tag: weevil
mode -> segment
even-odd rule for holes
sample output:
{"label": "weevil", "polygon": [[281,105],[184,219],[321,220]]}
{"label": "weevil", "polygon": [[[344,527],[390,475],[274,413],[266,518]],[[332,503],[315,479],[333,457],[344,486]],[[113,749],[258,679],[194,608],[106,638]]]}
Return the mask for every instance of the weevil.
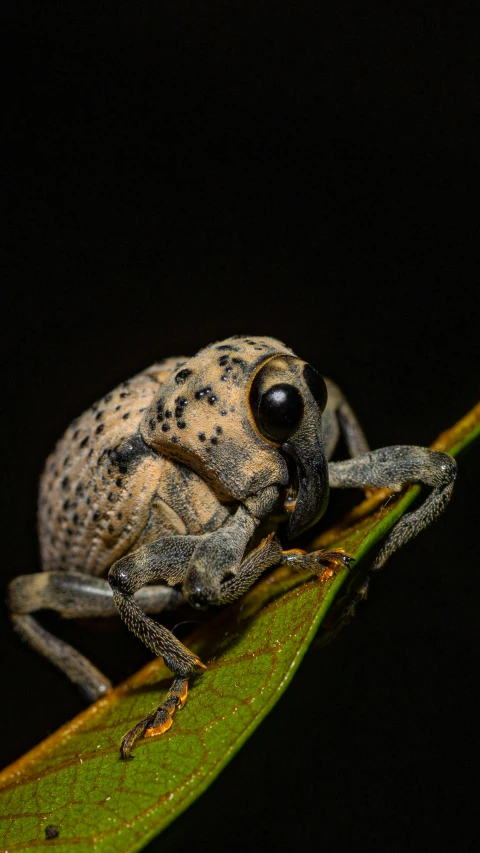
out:
{"label": "weevil", "polygon": [[[422,483],[432,489],[418,509],[401,517],[386,539],[371,568],[380,569],[391,554],[439,516],[451,497],[457,465],[450,455],[416,446],[390,446],[371,452],[355,414],[339,388],[275,338],[235,336],[210,345],[190,359],[170,358],[152,365],[105,396],[71,424],[47,461],[40,485],[38,524],[43,572],[14,578],[9,587],[9,604],[14,627],[22,638],[59,668],[93,701],[111,688],[111,682],[82,654],[44,629],[32,613],[43,608],[56,610],[64,617],[107,617],[118,613],[129,629],[170,668],[175,678],[164,702],[126,734],[121,743],[121,757],[128,757],[137,738],[167,731],[175,711],[186,703],[189,676],[206,668],[172,633],[147,614],[157,614],[187,602],[195,608],[226,604],[240,597],[266,569],[283,564],[321,574],[333,562],[350,562],[342,551],[306,553],[297,548],[283,549],[283,545],[319,520],[327,507],[330,488],[387,488],[399,491],[406,483]],[[329,462],[342,433],[350,459]]]}

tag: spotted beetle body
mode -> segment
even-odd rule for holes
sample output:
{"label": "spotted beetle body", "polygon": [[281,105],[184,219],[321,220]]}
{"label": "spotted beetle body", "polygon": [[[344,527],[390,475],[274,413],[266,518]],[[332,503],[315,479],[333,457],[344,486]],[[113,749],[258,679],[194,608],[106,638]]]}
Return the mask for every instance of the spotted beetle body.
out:
{"label": "spotted beetle body", "polygon": [[[66,673],[91,700],[112,687],[110,681],[74,648],[47,632],[31,614],[46,607],[59,611],[64,617],[120,615],[129,629],[163,660],[176,676],[164,702],[122,738],[121,753],[126,758],[140,735],[160,734],[171,726],[173,712],[185,704],[189,676],[205,666],[162,625],[146,615],[175,607],[186,600],[194,607],[221,605],[240,597],[267,568],[284,564],[322,576],[326,566],[350,560],[342,551],[305,553],[297,548],[284,551],[282,544],[315,523],[325,511],[330,487],[390,488],[397,490],[409,482],[422,482],[432,490],[418,510],[403,517],[390,532],[372,567],[380,568],[391,554],[439,515],[451,497],[456,471],[455,461],[446,454],[411,446],[389,447],[370,452],[359,423],[340,390],[275,338],[236,336],[206,347],[191,359],[170,358],[148,368],[103,397],[70,425],[48,460],[40,483],[39,532],[43,572],[19,577],[10,583],[9,598],[12,622],[22,638]],[[342,432],[351,458],[340,462],[328,462]]]}
{"label": "spotted beetle body", "polygon": [[207,533],[220,528],[229,515],[232,503],[258,491],[273,478],[285,485],[288,475],[284,462],[272,446],[258,437],[245,402],[251,377],[258,365],[275,354],[293,355],[292,351],[272,338],[235,338],[203,348],[194,358],[169,358],[144,370],[103,397],[72,423],[48,460],[40,483],[39,532],[43,569],[84,572],[102,577],[119,557],[162,536]]}

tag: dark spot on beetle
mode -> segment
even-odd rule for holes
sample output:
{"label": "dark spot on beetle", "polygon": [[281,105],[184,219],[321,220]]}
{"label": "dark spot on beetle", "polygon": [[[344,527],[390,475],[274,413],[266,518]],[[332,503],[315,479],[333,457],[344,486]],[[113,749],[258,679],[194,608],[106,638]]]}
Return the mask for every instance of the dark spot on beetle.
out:
{"label": "dark spot on beetle", "polygon": [[117,519],[120,520],[122,519],[123,515],[121,511],[120,511],[118,512],[117,513]]}
{"label": "dark spot on beetle", "polygon": [[73,440],[76,440],[78,437],[80,430],[77,429],[74,433],[72,437]]}
{"label": "dark spot on beetle", "polygon": [[[161,422],[164,420],[164,416],[161,412],[157,413],[157,421]],[[152,419],[151,423],[153,423],[152,429],[154,425],[155,427],[155,423]]]}
{"label": "dark spot on beetle", "polygon": [[50,518],[52,514],[52,507],[50,507],[52,506],[48,507],[47,513],[47,517]]}
{"label": "dark spot on beetle", "polygon": [[178,373],[176,374],[175,379],[176,383],[179,384],[183,384],[186,380],[188,377],[192,375],[192,371],[188,369],[185,368]]}
{"label": "dark spot on beetle", "polygon": [[115,529],[113,524],[110,523],[108,526],[108,530],[110,534],[113,534]]}
{"label": "dark spot on beetle", "polygon": [[171,425],[170,424],[165,422],[165,423],[162,424],[162,431],[165,432],[169,431],[171,427]]}
{"label": "dark spot on beetle", "polygon": [[105,394],[104,400],[107,404],[108,403],[112,400],[112,394],[110,393],[109,392],[106,396]]}
{"label": "dark spot on beetle", "polygon": [[206,436],[205,433],[201,432],[203,433],[198,434],[198,437],[201,442],[203,442],[206,440]]}
{"label": "dark spot on beetle", "polygon": [[77,495],[81,496],[83,493],[84,487],[82,483],[81,482],[77,484],[75,491]]}
{"label": "dark spot on beetle", "polygon": [[141,413],[145,411],[145,407],[143,407],[139,409],[136,411],[139,413]]}
{"label": "dark spot on beetle", "polygon": [[188,405],[188,401],[187,398],[183,396],[178,396],[175,400],[176,405],[179,406],[184,407]]}
{"label": "dark spot on beetle", "polygon": [[216,436],[214,436],[210,438],[210,441],[212,445],[216,445],[218,444],[218,440]]}
{"label": "dark spot on beetle", "polygon": [[220,415],[222,416],[226,416],[227,414],[227,410],[225,409],[221,409],[220,411]]}
{"label": "dark spot on beetle", "polygon": [[67,535],[71,536],[73,533],[72,529],[71,528],[67,528],[66,531]]}
{"label": "dark spot on beetle", "polygon": [[69,459],[70,461],[70,456],[66,456],[63,461],[63,466],[64,466],[68,465]]}
{"label": "dark spot on beetle", "polygon": [[93,452],[93,448],[91,448],[88,453],[87,456],[88,460],[90,458]]}
{"label": "dark spot on beetle", "polygon": [[59,834],[59,830],[58,829],[55,825],[51,824],[50,824],[46,826],[45,831],[45,838],[48,840],[56,838]]}
{"label": "dark spot on beetle", "polygon": [[123,481],[121,477],[118,477],[115,482],[117,487],[119,488],[122,487]]}
{"label": "dark spot on beetle", "polygon": [[212,395],[208,397],[208,400],[209,404],[213,405],[214,404],[217,402],[217,398],[216,396],[212,394]]}
{"label": "dark spot on beetle", "polygon": [[225,374],[224,374],[220,377],[221,379],[221,381],[227,381],[229,377]]}
{"label": "dark spot on beetle", "polygon": [[125,398],[130,395],[130,392],[128,391],[123,391],[125,392],[121,392],[119,396],[121,397],[119,398]]}
{"label": "dark spot on beetle", "polygon": [[65,539],[63,543],[65,548],[69,549],[70,548],[70,544],[69,540]]}
{"label": "dark spot on beetle", "polygon": [[87,505],[90,505],[91,501],[90,497],[88,496],[85,501]]}
{"label": "dark spot on beetle", "polygon": [[62,520],[62,517],[59,515],[57,515],[56,520],[58,524],[61,524]]}
{"label": "dark spot on beetle", "polygon": [[149,426],[152,431],[155,429],[156,423],[154,419],[152,417],[149,421]]}
{"label": "dark spot on beetle", "polygon": [[89,435],[85,436],[80,443],[80,448],[85,448],[89,441]]}
{"label": "dark spot on beetle", "polygon": [[95,420],[98,421],[103,417],[104,411],[105,410],[102,410],[98,411],[95,417]]}
{"label": "dark spot on beetle", "polygon": [[215,427],[217,435],[221,435],[223,432],[222,427],[218,425],[217,424],[216,429]]}
{"label": "dark spot on beetle", "polygon": [[256,346],[256,342],[249,339],[245,339],[244,342],[247,344],[254,346]]}
{"label": "dark spot on beetle", "polygon": [[232,405],[230,408],[230,412],[233,412],[231,413],[235,412],[235,405]]}
{"label": "dark spot on beetle", "polygon": [[119,411],[122,407],[120,404],[115,407],[115,411]]}
{"label": "dark spot on beetle", "polygon": [[111,464],[117,466],[120,474],[127,474],[131,468],[135,467],[147,456],[157,456],[146,443],[140,433],[137,433],[124,439],[112,449],[108,450],[108,453]]}
{"label": "dark spot on beetle", "polygon": [[93,490],[96,494],[98,492],[98,488],[96,484],[95,484],[93,488]]}
{"label": "dark spot on beetle", "polygon": [[68,510],[70,504],[68,499],[64,501],[62,508],[64,511]]}
{"label": "dark spot on beetle", "polygon": [[257,351],[262,351],[267,347],[261,346],[254,346],[254,349]]}
{"label": "dark spot on beetle", "polygon": [[115,499],[115,495],[111,492],[110,492],[107,497],[108,501],[113,502]]}
{"label": "dark spot on beetle", "polygon": [[167,418],[171,418],[172,416],[172,411],[168,410],[166,410],[165,413],[165,417]]}
{"label": "dark spot on beetle", "polygon": [[175,443],[177,443],[179,440],[178,436],[174,435],[172,435],[170,440]]}
{"label": "dark spot on beetle", "polygon": [[126,380],[122,383],[122,387],[128,387],[130,384],[130,380]]}
{"label": "dark spot on beetle", "polygon": [[245,364],[245,362],[242,358],[238,357],[232,357],[232,363],[243,365]]}
{"label": "dark spot on beetle", "polygon": [[177,427],[180,429],[184,429],[186,426],[186,422],[182,420],[178,421],[177,422]]}
{"label": "dark spot on beetle", "polygon": [[181,406],[177,406],[175,410],[175,417],[177,418],[181,418],[183,414],[183,409]]}
{"label": "dark spot on beetle", "polygon": [[105,425],[102,423],[96,428],[95,432],[98,434],[100,434],[102,431],[103,433],[104,427]]}
{"label": "dark spot on beetle", "polygon": [[225,345],[220,345],[215,348],[218,351],[233,351],[238,352],[238,348],[231,345],[229,345],[223,344]]}
{"label": "dark spot on beetle", "polygon": [[93,513],[92,517],[93,521],[98,521],[100,517],[101,514],[99,510],[97,510]]}
{"label": "dark spot on beetle", "polygon": [[123,414],[122,418],[125,420],[127,420],[130,416],[130,412],[127,412]]}
{"label": "dark spot on beetle", "polygon": [[210,386],[206,386],[206,387],[199,389],[195,394],[196,399],[202,399],[206,394],[210,394],[212,390]]}
{"label": "dark spot on beetle", "polygon": [[229,357],[228,355],[222,355],[218,360],[218,364],[223,367],[223,365],[224,367],[227,363],[228,365]]}
{"label": "dark spot on beetle", "polygon": [[78,514],[76,512],[73,516],[72,520],[75,525],[77,525],[79,520]]}
{"label": "dark spot on beetle", "polygon": [[64,477],[61,484],[63,489],[67,490],[70,486],[70,481],[68,477]]}

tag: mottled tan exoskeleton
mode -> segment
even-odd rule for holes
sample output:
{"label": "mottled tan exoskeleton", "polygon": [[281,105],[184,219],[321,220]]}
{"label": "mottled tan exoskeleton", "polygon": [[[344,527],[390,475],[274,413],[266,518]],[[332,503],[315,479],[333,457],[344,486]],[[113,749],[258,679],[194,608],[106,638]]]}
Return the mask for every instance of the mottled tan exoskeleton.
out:
{"label": "mottled tan exoskeleton", "polygon": [[[370,452],[356,418],[339,389],[275,338],[235,337],[210,345],[190,359],[169,359],[152,366],[102,398],[70,426],[47,461],[40,488],[39,528],[43,573],[17,577],[10,586],[10,607],[16,631],[31,645],[64,671],[93,700],[110,688],[110,681],[72,647],[51,635],[29,614],[44,607],[57,610],[66,618],[120,614],[127,626],[157,655],[161,656],[176,677],[165,702],[124,736],[121,749],[126,757],[139,735],[163,732],[170,726],[173,711],[185,703],[189,676],[204,665],[165,628],[148,616],[187,601],[199,608],[231,602],[247,590],[265,569],[284,563],[321,573],[331,561],[350,559],[343,553],[284,551],[276,532],[282,519],[281,536],[287,541],[317,521],[325,511],[330,487],[395,488],[421,481],[433,489],[420,508],[402,518],[390,534],[372,567],[380,568],[391,553],[437,517],[450,498],[457,466],[449,455],[413,446],[394,446]],[[342,430],[352,459],[328,463]],[[265,538],[258,542],[255,534],[261,523]]]}

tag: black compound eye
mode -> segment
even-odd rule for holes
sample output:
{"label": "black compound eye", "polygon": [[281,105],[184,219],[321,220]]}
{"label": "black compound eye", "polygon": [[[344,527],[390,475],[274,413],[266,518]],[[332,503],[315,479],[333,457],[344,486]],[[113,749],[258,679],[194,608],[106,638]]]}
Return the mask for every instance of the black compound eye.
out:
{"label": "black compound eye", "polygon": [[256,416],[257,424],[262,434],[274,441],[281,443],[295,433],[299,426],[302,419],[304,407],[302,396],[296,387],[286,383],[281,383],[272,386],[261,395]]}
{"label": "black compound eye", "polygon": [[303,371],[303,375],[306,383],[310,391],[321,411],[323,412],[327,404],[328,394],[325,382],[322,376],[312,367],[308,364],[306,364]]}

